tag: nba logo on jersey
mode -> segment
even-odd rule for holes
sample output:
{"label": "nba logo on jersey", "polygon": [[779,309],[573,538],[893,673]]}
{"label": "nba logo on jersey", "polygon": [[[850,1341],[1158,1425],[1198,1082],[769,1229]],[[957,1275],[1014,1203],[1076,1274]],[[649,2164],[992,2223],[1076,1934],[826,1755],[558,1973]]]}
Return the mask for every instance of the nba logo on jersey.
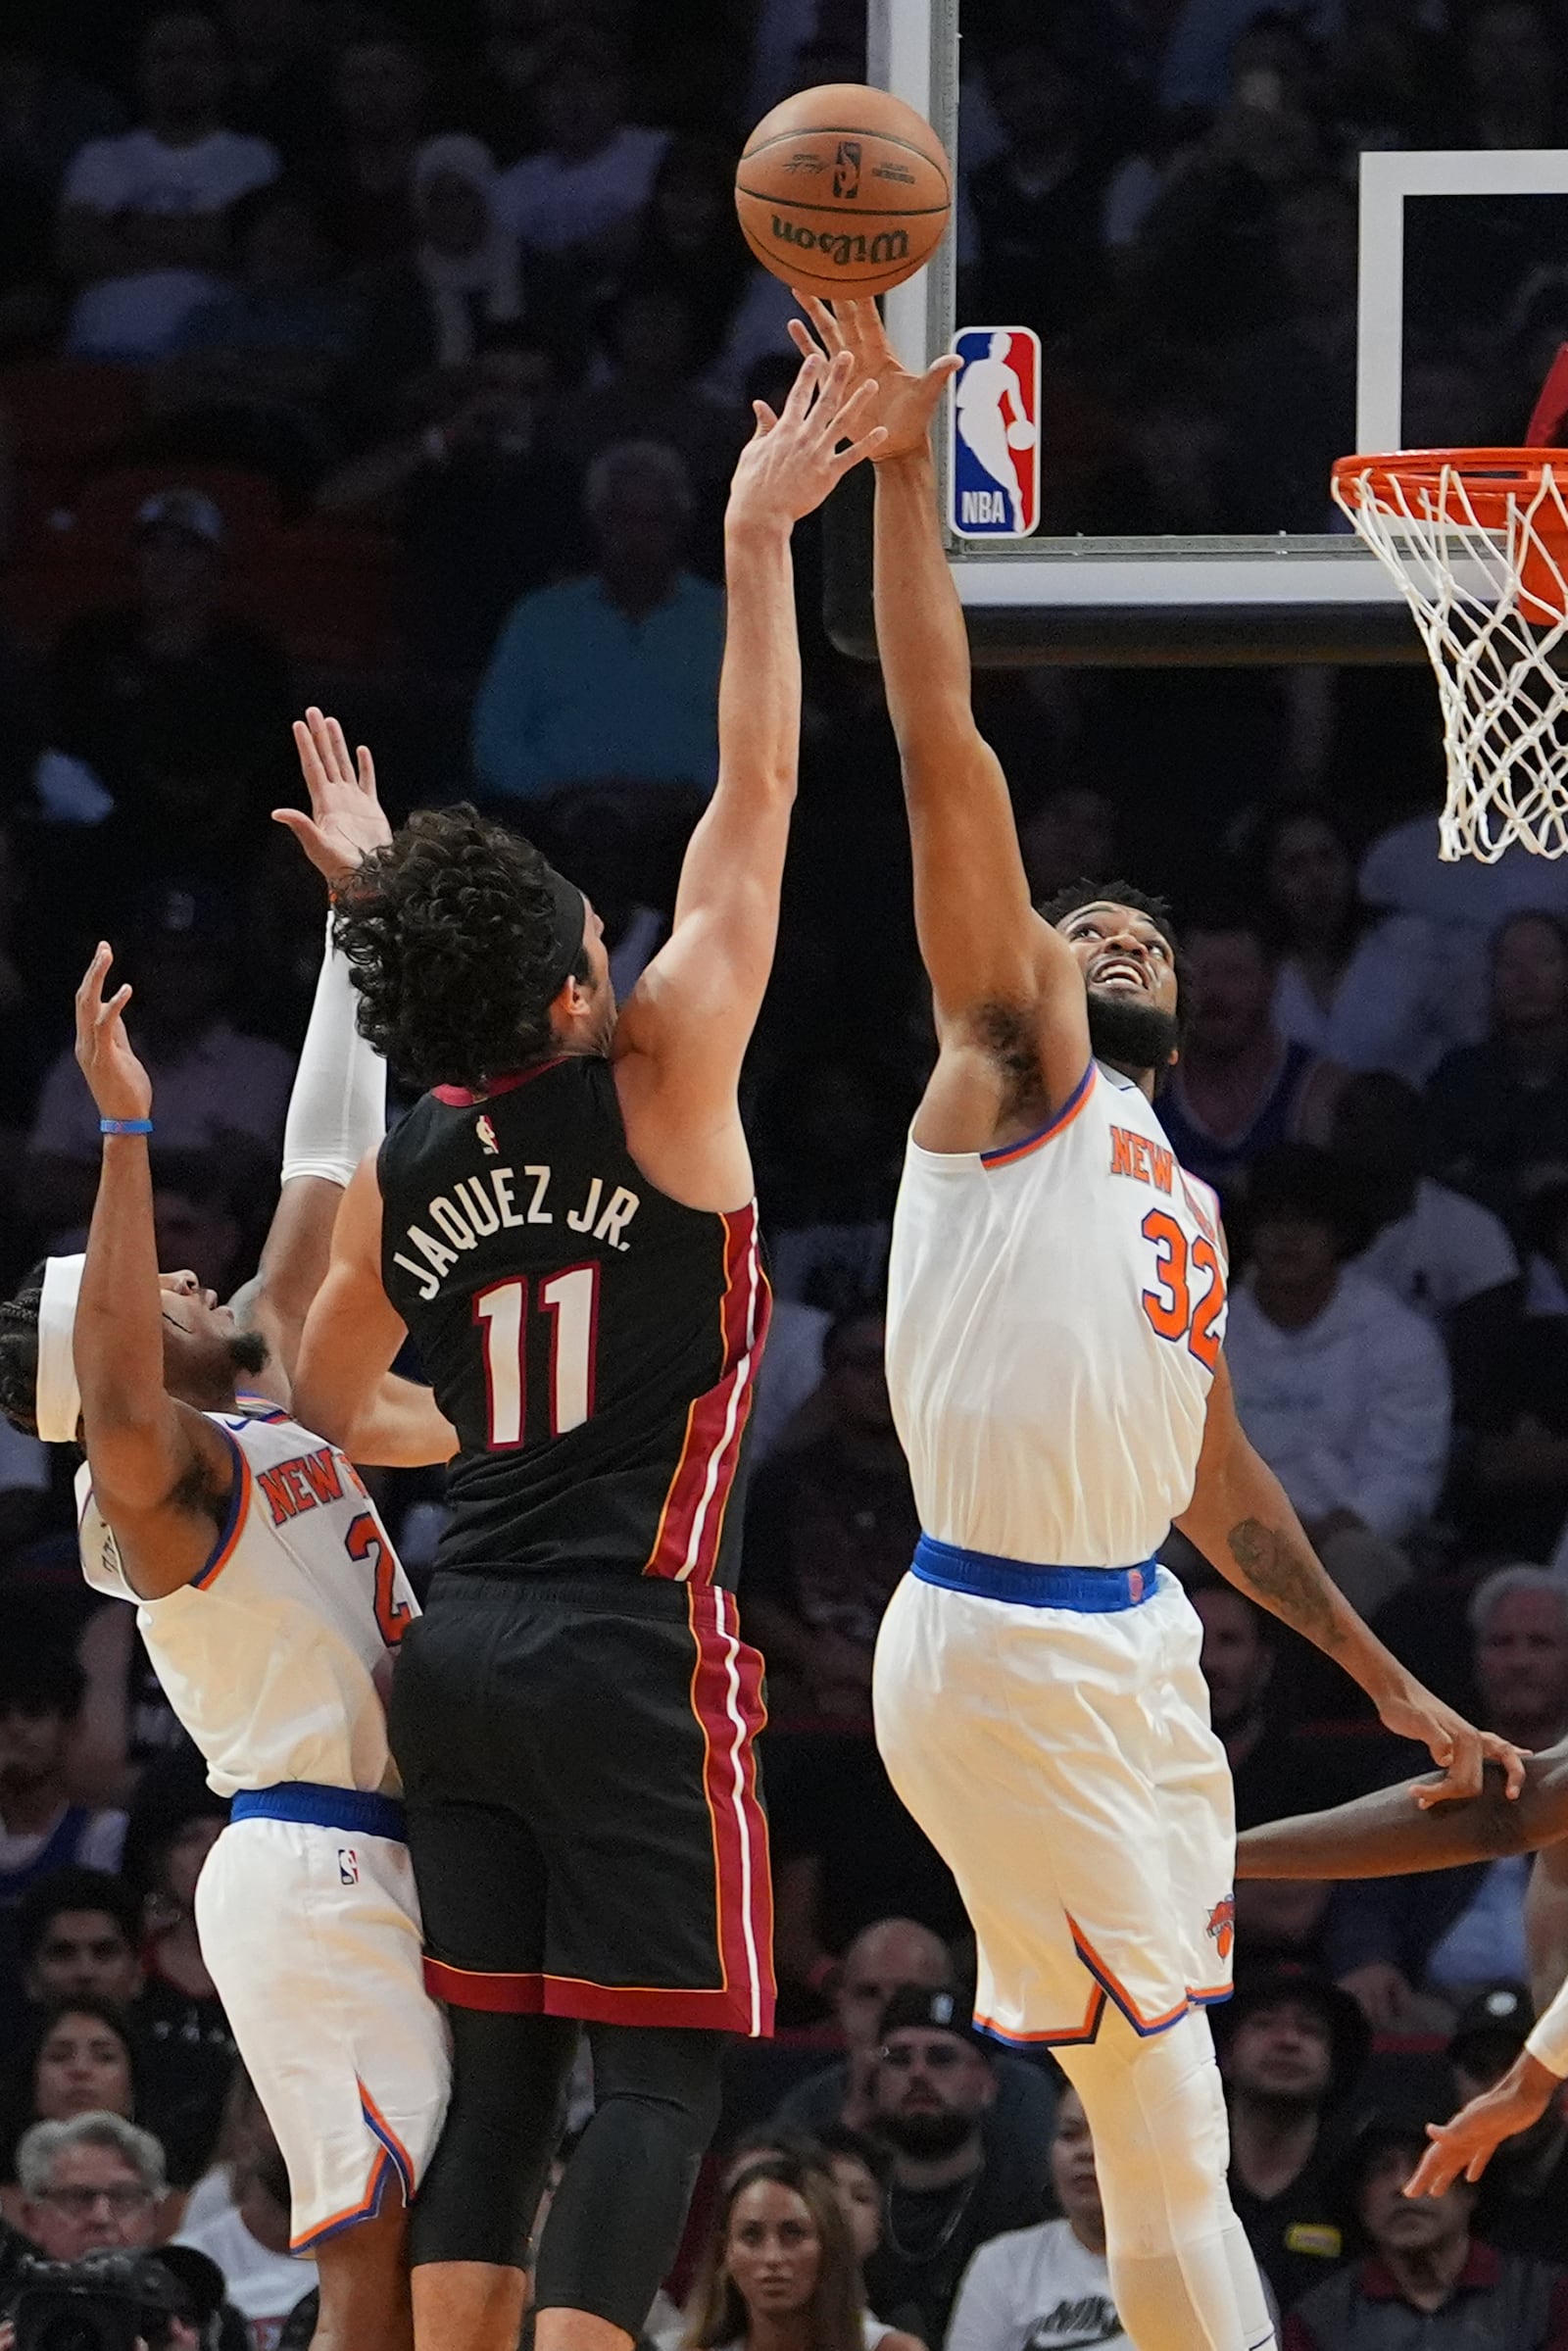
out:
{"label": "nba logo on jersey", "polygon": [[1040,453],[1039,436],[1040,341],[1034,330],[1024,327],[971,327],[957,333],[953,347],[964,364],[953,384],[951,402],[951,528],[960,536],[1027,536],[1039,520]]}
{"label": "nba logo on jersey", "polygon": [[360,1882],[360,1871],[357,1853],[354,1848],[339,1848],[338,1853],[340,1876],[340,1883],[346,1886],[357,1886]]}

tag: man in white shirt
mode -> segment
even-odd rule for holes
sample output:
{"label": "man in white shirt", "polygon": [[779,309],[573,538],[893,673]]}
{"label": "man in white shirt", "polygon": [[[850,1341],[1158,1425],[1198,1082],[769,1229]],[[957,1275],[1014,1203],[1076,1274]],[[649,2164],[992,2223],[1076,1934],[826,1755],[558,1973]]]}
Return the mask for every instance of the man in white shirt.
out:
{"label": "man in white shirt", "polygon": [[629,225],[649,199],[657,171],[669,141],[669,132],[627,123],[623,119],[626,96],[623,71],[613,51],[598,41],[580,40],[562,54],[538,93],[544,144],[502,175],[496,190],[496,215],[529,249],[548,254],[599,241]]}
{"label": "man in white shirt", "polygon": [[170,349],[189,313],[220,291],[228,258],[228,207],[277,176],[280,161],[267,141],[233,132],[220,124],[228,71],[217,25],[203,11],[175,6],[152,18],[142,36],[137,70],[144,122],[124,135],[88,141],[74,157],[63,185],[56,257],[61,271],[81,287],[68,331],[67,349],[80,356],[125,361],[154,359]]}
{"label": "man in white shirt", "polygon": [[946,2336],[946,2351],[1134,2351],[1115,2311],[1105,2258],[1105,2229],[1089,2128],[1078,2093],[1067,2086],[1058,2105],[1049,2160],[1052,2184],[1062,2217],[1032,2228],[1005,2232],[978,2249],[963,2278]]}
{"label": "man in white shirt", "polygon": [[285,2320],[298,2303],[318,2285],[317,2266],[313,2259],[289,2252],[290,2200],[287,2169],[264,2114],[257,2110],[255,2142],[236,2178],[234,2201],[177,2236],[174,2242],[202,2252],[223,2272],[230,2301],[246,2320],[252,2351],[274,2351]]}
{"label": "man in white shirt", "polygon": [[1299,1145],[1268,1154],[1253,1166],[1253,1264],[1232,1294],[1227,1352],[1242,1427],[1283,1484],[1331,1575],[1359,1609],[1368,1613],[1408,1580],[1410,1569],[1399,1543],[1434,1507],[1443,1483],[1450,1430],[1450,1388],[1443,1346],[1426,1321],[1387,1289],[1342,1263],[1349,1229],[1340,1172],[1325,1154]]}

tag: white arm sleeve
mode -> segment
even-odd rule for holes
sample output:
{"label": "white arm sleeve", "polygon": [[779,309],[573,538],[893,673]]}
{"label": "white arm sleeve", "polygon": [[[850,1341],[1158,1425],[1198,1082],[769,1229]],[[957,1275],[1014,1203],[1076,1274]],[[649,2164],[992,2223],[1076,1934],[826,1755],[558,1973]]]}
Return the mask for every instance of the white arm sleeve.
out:
{"label": "white arm sleeve", "polygon": [[346,1187],[365,1153],[379,1143],[385,1131],[385,1065],[355,1027],[355,998],[348,963],[332,945],[329,918],[326,946],[310,1020],[291,1094],[284,1133],[281,1181],[304,1176],[317,1176]]}
{"label": "white arm sleeve", "polygon": [[1527,2037],[1525,2047],[1530,2055],[1554,2075],[1568,2078],[1568,1982],[1565,1982]]}

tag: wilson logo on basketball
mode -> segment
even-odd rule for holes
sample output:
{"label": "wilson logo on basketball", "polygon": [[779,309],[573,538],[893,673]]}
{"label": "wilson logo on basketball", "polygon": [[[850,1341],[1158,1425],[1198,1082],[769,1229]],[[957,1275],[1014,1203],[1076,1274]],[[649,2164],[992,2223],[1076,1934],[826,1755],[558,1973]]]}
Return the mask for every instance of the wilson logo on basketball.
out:
{"label": "wilson logo on basketball", "polygon": [[844,269],[852,266],[893,264],[904,260],[908,250],[907,233],[903,230],[883,231],[871,237],[811,228],[783,220],[776,212],[770,215],[772,236],[778,243],[798,247],[801,251],[816,253],[833,266]]}
{"label": "wilson logo on basketball", "polygon": [[808,151],[798,151],[785,160],[782,169],[791,175],[802,174],[812,175],[822,172],[827,167],[822,158]]}
{"label": "wilson logo on basketball", "polygon": [[1229,1960],[1233,1948],[1235,1930],[1235,1900],[1232,1894],[1225,1897],[1212,1908],[1207,1921],[1206,1935],[1215,1941],[1219,1958]]}
{"label": "wilson logo on basketball", "polygon": [[831,191],[836,200],[852,201],[858,193],[861,162],[861,146],[858,140],[841,140],[837,145]]}

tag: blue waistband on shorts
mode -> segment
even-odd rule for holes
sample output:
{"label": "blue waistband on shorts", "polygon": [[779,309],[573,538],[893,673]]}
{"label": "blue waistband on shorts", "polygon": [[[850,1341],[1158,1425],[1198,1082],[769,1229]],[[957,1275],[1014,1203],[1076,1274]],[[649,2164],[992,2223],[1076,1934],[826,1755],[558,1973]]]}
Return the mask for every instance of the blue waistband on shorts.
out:
{"label": "blue waistband on shorts", "polygon": [[231,1819],[264,1818],[295,1822],[402,1841],[406,1836],[405,1809],[400,1798],[307,1782],[284,1782],[263,1789],[237,1791],[231,1802]]}
{"label": "blue waistband on shorts", "polygon": [[1029,1563],[963,1549],[921,1534],[910,1572],[924,1582],[965,1593],[1027,1606],[1060,1608],[1087,1613],[1119,1612],[1139,1605],[1152,1596],[1157,1587],[1158,1563],[1152,1559],[1129,1569],[1102,1569]]}

